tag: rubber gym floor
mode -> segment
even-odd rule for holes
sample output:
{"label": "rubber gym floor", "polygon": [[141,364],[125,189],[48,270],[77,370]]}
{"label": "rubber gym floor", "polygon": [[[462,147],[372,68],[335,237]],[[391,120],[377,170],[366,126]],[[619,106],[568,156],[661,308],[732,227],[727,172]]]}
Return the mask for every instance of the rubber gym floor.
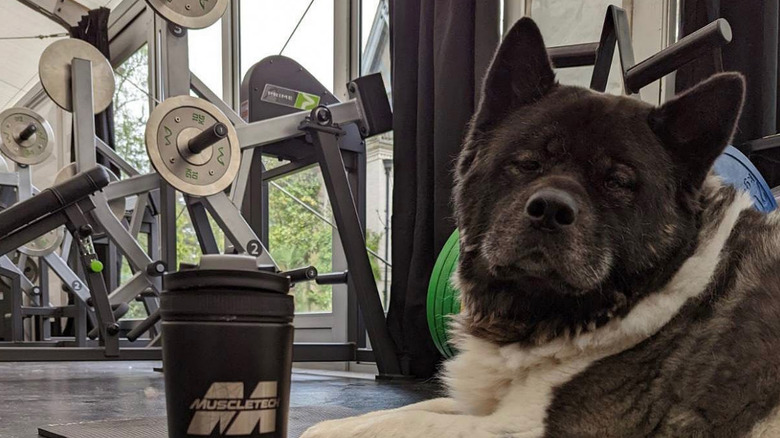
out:
{"label": "rubber gym floor", "polygon": [[[82,423],[91,427],[103,423],[106,427],[94,436],[113,437],[105,434],[106,429],[118,432],[116,436],[154,438],[150,435],[127,434],[138,421],[145,421],[160,429],[164,423],[165,407],[163,375],[153,369],[160,366],[160,362],[60,362],[56,363],[0,363],[0,437],[27,438],[38,437],[38,427],[47,425]],[[289,438],[296,438],[309,426],[324,419],[345,417],[376,410],[396,407],[438,396],[441,390],[435,382],[382,382],[367,378],[350,378],[333,375],[338,373],[317,374],[310,370],[296,370],[293,375],[289,429]],[[120,420],[133,419],[125,424]]]}

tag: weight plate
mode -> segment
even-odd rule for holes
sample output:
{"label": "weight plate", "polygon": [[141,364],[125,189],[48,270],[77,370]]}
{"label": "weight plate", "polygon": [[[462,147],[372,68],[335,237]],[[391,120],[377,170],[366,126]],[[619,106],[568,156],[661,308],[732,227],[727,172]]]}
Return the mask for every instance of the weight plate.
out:
{"label": "weight plate", "polygon": [[103,111],[111,104],[115,90],[114,72],[109,62],[98,49],[86,42],[75,39],[62,39],[53,43],[46,48],[41,56],[39,63],[39,74],[42,86],[49,97],[59,106],[67,111],[72,111],[73,106],[71,92],[71,63],[74,58],[86,59],[92,62],[93,113],[97,114]]}
{"label": "weight plate", "polygon": [[427,298],[427,318],[429,329],[437,349],[446,357],[451,357],[454,353],[449,343],[448,336],[448,328],[452,314],[459,312],[460,308],[458,293],[451,285],[451,278],[457,267],[459,252],[459,236],[457,229],[448,239],[441,251],[434,266],[429,284]]}
{"label": "weight plate", "polygon": [[61,244],[64,239],[64,227],[59,227],[48,232],[29,242],[23,246],[18,248],[19,252],[34,257],[43,257],[53,252],[60,247]]}
{"label": "weight plate", "polygon": [[[119,199],[110,200],[108,203],[109,208],[117,219],[121,220],[125,217],[126,209],[126,205],[125,198],[117,198]],[[77,174],[77,163],[71,163],[59,171],[55,177],[54,185],[59,184],[64,181],[71,178]],[[109,175],[110,182],[115,182],[119,180],[117,176],[109,169],[104,166],[98,165],[104,168]]]}
{"label": "weight plate", "polygon": [[152,9],[166,20],[181,27],[189,29],[199,29],[208,27],[217,22],[225,12],[228,4],[228,0],[146,0]]}
{"label": "weight plate", "polygon": [[[145,138],[148,155],[153,166],[163,179],[183,193],[195,196],[208,196],[224,190],[232,184],[239,170],[241,154],[240,146],[236,132],[229,119],[214,105],[204,100],[189,96],[177,96],[165,100],[153,110],[146,125]],[[189,153],[188,140],[219,122],[227,126],[227,135],[198,154]]]}
{"label": "weight plate", "polygon": [[42,117],[29,109],[17,107],[4,110],[0,115],[0,150],[10,159],[19,164],[26,165],[32,165],[40,163],[50,156],[54,148],[55,138],[50,124]]}
{"label": "weight plate", "polygon": [[777,204],[770,188],[760,173],[748,158],[737,149],[729,145],[723,153],[716,161],[713,168],[716,174],[722,178],[725,182],[750,193],[754,201],[754,205],[756,209],[765,213],[769,213],[777,208]]}

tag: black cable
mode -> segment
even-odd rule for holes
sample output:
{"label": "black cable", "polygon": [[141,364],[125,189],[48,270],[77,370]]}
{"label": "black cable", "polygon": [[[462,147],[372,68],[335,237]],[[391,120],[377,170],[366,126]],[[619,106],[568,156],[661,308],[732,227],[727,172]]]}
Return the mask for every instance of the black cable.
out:
{"label": "black cable", "polygon": [[289,36],[287,40],[278,55],[282,55],[284,51],[291,39],[293,37],[302,21],[304,19],[313,3],[314,3],[314,0],[311,0],[305,11],[303,13],[292,32]]}

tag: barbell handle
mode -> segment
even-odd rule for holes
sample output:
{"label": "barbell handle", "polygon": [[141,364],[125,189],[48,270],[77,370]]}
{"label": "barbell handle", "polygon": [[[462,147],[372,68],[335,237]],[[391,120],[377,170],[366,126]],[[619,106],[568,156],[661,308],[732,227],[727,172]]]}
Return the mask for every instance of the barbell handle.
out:
{"label": "barbell handle", "polygon": [[203,131],[189,140],[188,145],[189,150],[194,154],[197,154],[201,152],[227,136],[228,132],[227,126],[223,122],[218,122]]}
{"label": "barbell handle", "polygon": [[27,140],[34,135],[37,131],[37,127],[34,123],[30,123],[19,135],[19,141],[25,141]]}

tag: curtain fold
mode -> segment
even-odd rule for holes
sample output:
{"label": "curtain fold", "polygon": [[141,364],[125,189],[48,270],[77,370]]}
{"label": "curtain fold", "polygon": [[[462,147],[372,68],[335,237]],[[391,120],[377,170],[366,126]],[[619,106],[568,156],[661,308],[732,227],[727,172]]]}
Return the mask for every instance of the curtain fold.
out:
{"label": "curtain fold", "polygon": [[455,227],[451,205],[452,171],[466,127],[475,105],[475,91],[479,86],[489,58],[484,53],[492,54],[499,40],[499,25],[498,2],[475,2],[471,0],[390,0],[392,76],[392,90],[394,110],[394,181],[392,225],[393,245],[392,251],[393,273],[388,320],[391,333],[401,353],[404,373],[425,378],[434,374],[440,358],[428,331],[426,316],[426,301],[428,282],[436,256]]}

